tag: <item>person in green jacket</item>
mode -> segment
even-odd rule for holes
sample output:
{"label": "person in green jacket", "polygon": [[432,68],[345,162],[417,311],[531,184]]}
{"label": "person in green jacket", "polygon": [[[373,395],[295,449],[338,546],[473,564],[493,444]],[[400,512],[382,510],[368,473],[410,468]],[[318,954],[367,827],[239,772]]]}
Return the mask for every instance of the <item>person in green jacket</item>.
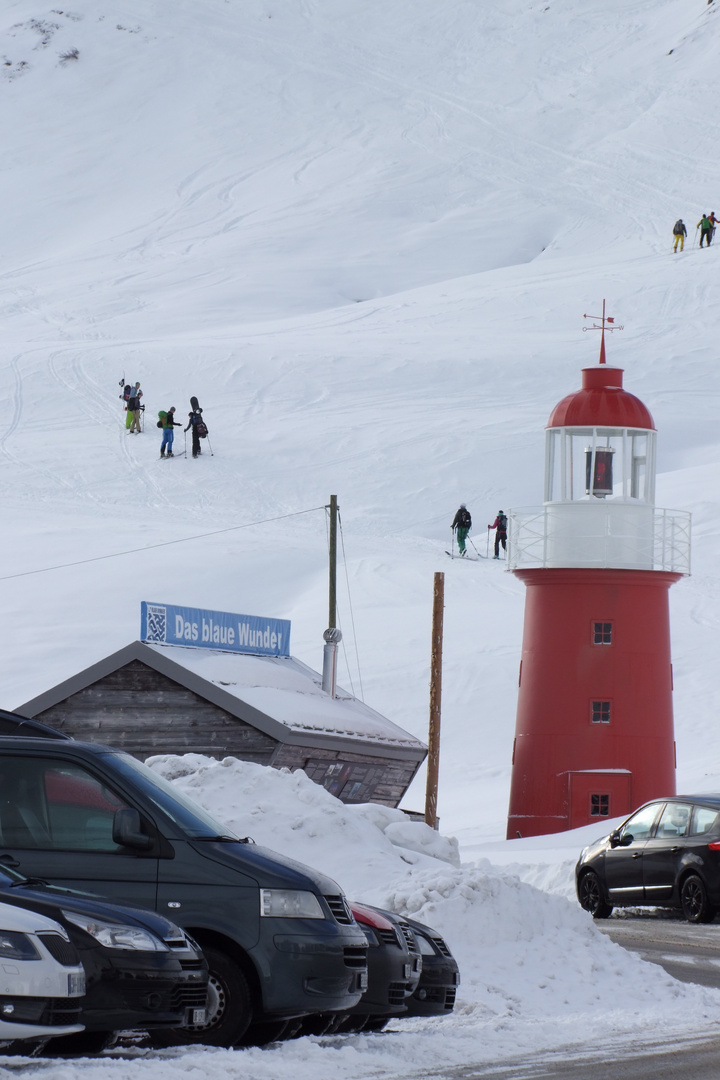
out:
{"label": "person in green jacket", "polygon": [[699,246],[702,247],[705,239],[707,243],[707,247],[709,247],[711,243],[713,231],[713,225],[707,214],[704,213],[697,227],[701,229],[700,242]]}

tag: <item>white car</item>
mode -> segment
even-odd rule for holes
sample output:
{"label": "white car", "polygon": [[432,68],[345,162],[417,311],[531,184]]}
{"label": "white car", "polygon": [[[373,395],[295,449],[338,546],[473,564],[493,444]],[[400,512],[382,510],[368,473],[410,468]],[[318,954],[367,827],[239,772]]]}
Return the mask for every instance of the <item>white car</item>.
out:
{"label": "white car", "polygon": [[37,1039],[76,1033],[85,1029],[78,1021],[80,1014],[80,1000],[85,994],[85,973],[77,952],[63,927],[48,917],[7,903],[0,903],[0,1043],[22,1039]]}

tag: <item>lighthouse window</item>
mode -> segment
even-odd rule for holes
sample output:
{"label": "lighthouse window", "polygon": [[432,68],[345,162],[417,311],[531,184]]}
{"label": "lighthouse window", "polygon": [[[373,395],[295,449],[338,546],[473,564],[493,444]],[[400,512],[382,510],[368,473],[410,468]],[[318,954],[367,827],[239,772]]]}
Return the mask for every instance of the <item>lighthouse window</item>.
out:
{"label": "lighthouse window", "polygon": [[590,794],[590,817],[609,817],[609,794]]}
{"label": "lighthouse window", "polygon": [[612,644],[612,622],[595,622],[593,625],[593,643],[597,645],[608,645]]}
{"label": "lighthouse window", "polygon": [[610,720],[610,701],[592,701],[592,723],[596,724],[600,723],[605,724],[609,724]]}

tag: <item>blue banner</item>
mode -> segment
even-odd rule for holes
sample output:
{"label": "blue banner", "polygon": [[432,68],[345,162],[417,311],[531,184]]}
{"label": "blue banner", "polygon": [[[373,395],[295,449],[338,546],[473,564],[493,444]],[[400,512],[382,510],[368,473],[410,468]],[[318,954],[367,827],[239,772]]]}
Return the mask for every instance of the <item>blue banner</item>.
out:
{"label": "blue banner", "polygon": [[289,656],[290,632],[290,621],[146,602],[141,601],[141,641],[148,643],[178,645],[258,655]]}

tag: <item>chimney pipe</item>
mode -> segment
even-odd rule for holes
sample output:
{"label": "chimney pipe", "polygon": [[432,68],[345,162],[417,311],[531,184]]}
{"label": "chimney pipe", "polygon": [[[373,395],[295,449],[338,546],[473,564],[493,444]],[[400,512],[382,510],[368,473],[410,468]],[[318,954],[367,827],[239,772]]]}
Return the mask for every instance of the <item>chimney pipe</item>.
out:
{"label": "chimney pipe", "polygon": [[323,656],[322,690],[335,699],[336,693],[337,657],[338,644],[342,639],[342,634],[339,628],[331,627],[324,632],[323,636],[326,643],[324,647]]}

